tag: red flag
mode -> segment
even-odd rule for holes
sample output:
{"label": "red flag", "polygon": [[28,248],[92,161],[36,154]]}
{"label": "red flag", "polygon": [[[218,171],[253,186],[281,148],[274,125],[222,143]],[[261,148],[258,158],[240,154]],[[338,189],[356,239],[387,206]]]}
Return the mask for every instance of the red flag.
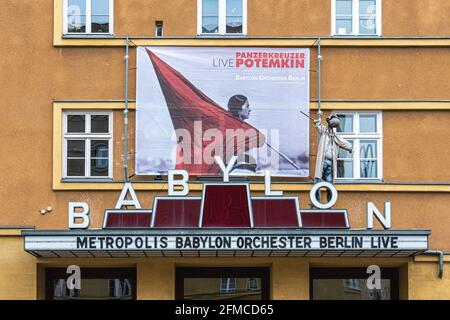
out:
{"label": "red flag", "polygon": [[[177,131],[177,138],[178,148],[176,169],[183,169],[192,174],[216,174],[220,172],[219,166],[215,163],[205,163],[203,156],[206,148],[207,155],[219,155],[226,162],[224,154],[217,154],[213,151],[216,146],[223,146],[224,152],[240,155],[253,148],[263,146],[266,138],[254,127],[229,113],[197,88],[179,72],[163,61],[151,51],[146,49],[152,63],[166,101],[174,128],[189,133],[191,140],[187,142],[191,150],[186,150],[186,141],[182,141],[183,137]],[[233,137],[229,135],[227,140],[226,129],[246,131],[245,137],[240,139],[240,143],[232,143]],[[203,139],[204,133],[211,128],[220,131],[222,137],[222,141]],[[233,150],[225,150],[226,146],[233,145]],[[201,120],[201,129],[198,122],[195,129],[194,123]]]}

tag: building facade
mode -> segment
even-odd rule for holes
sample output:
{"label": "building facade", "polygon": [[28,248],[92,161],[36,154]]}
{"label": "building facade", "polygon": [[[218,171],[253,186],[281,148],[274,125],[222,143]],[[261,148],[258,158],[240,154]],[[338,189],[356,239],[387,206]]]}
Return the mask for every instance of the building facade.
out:
{"label": "building facade", "polygon": [[[8,1],[0,12],[4,41],[1,48],[2,144],[0,196],[5,211],[0,219],[0,299],[64,299],[97,298],[132,299],[416,299],[450,299],[450,217],[450,175],[449,164],[450,118],[450,4],[445,0],[263,0],[56,0]],[[264,176],[254,176],[227,182],[190,175],[188,196],[202,206],[196,210],[168,195],[167,174],[143,175],[136,168],[138,132],[136,126],[139,110],[138,49],[163,48],[204,48],[222,48],[304,50],[309,51],[308,109],[315,120],[320,109],[324,118],[334,112],[340,119],[339,135],[351,142],[354,153],[338,152],[334,177],[338,200],[329,211],[310,210],[318,136],[312,121],[308,129],[308,176],[272,176],[271,189],[285,192],[279,199],[293,202],[263,210],[271,222],[292,209],[299,221],[257,226],[258,220],[253,197],[274,201],[265,191]],[[251,223],[235,226],[220,214],[204,215],[208,201],[213,203],[235,193],[230,202],[245,197]],[[66,288],[68,266],[81,267],[81,290]],[[368,266],[379,266],[381,273],[381,287],[372,291],[366,285]],[[169,204],[170,223],[158,222],[156,202]],[[179,217],[187,217],[190,207],[197,214],[194,227],[179,222]],[[206,186],[218,187],[219,197],[208,196]],[[200,247],[185,242],[196,238],[208,243]],[[233,241],[225,251],[216,241]],[[162,241],[166,246],[151,245],[147,241]],[[334,221],[326,213],[341,215]],[[221,206],[213,212],[229,212]],[[212,228],[204,227],[209,216]],[[292,241],[289,248],[279,244]],[[298,114],[299,126],[304,119]]]}

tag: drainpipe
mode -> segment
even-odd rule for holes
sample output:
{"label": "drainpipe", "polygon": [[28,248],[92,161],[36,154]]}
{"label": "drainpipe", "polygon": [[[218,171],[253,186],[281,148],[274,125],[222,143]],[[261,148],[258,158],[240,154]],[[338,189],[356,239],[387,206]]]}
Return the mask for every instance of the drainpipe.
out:
{"label": "drainpipe", "polygon": [[322,58],[321,53],[321,38],[319,35],[317,40],[318,46],[318,115],[318,120],[320,120],[322,114],[321,109],[321,62]]}
{"label": "drainpipe", "polygon": [[424,254],[433,255],[439,255],[439,268],[438,277],[442,279],[443,277],[443,264],[444,252],[439,250],[428,250],[424,252]]}
{"label": "drainpipe", "polygon": [[129,80],[129,38],[127,34],[126,39],[126,49],[125,60],[126,72],[125,77],[126,75],[125,84],[125,108],[123,112],[124,118],[124,149],[123,158],[124,156],[123,162],[124,178],[125,182],[128,182],[128,112],[129,114],[128,106],[129,102],[128,98]]}

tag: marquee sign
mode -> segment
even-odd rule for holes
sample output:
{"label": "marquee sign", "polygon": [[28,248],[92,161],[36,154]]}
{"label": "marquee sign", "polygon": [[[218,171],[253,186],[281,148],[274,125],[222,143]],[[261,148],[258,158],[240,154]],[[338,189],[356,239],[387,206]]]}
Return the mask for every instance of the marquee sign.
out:
{"label": "marquee sign", "polygon": [[238,232],[224,229],[204,230],[144,231],[131,231],[126,233],[109,230],[88,230],[80,232],[68,231],[24,231],[25,239],[25,250],[35,255],[44,257],[73,256],[137,256],[172,255],[178,256],[227,255],[247,256],[292,255],[363,256],[408,256],[428,249],[428,231],[353,231],[345,230],[321,232],[317,230],[288,230],[274,229],[258,230],[246,229]]}

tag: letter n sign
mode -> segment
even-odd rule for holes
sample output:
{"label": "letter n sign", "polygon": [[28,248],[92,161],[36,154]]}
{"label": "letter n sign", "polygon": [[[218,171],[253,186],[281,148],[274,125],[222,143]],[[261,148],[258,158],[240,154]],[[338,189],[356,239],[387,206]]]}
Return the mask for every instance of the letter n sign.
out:
{"label": "letter n sign", "polygon": [[368,230],[373,228],[373,225],[374,215],[377,219],[385,229],[390,229],[391,227],[391,203],[389,202],[385,202],[384,207],[384,215],[382,214],[372,202],[368,202],[367,205],[367,226]]}

